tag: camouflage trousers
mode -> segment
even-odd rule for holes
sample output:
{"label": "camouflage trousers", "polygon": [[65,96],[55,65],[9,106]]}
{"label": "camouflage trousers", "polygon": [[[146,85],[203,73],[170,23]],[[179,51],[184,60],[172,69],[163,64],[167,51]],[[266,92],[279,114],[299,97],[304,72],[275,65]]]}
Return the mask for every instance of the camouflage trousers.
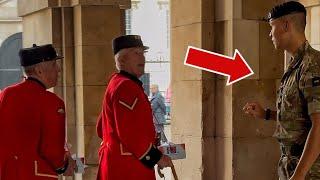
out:
{"label": "camouflage trousers", "polygon": [[289,180],[291,176],[292,176],[294,172],[298,162],[299,162],[299,159],[297,157],[289,156],[285,155],[287,154],[282,154],[278,164],[278,170],[279,180]]}
{"label": "camouflage trousers", "polygon": [[[281,150],[281,157],[278,164],[278,170],[279,180],[289,180],[290,178],[293,174],[299,161],[300,156],[294,156],[289,153],[291,152],[289,152],[282,147]],[[320,180],[320,159],[318,158],[311,168],[306,177],[305,180]]]}

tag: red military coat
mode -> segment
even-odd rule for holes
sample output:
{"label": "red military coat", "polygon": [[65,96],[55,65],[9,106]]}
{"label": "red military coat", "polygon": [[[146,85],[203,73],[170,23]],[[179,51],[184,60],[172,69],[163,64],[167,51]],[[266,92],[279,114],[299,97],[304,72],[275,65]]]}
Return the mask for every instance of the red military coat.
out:
{"label": "red military coat", "polygon": [[[98,120],[97,127],[97,133],[103,140],[99,153],[100,159],[99,168],[97,178],[99,180],[127,180],[131,179],[136,180],[155,180],[155,175],[153,165],[160,159],[162,154],[154,146],[154,144],[156,135],[152,119],[152,112],[150,104],[147,97],[143,91],[142,84],[138,79],[123,71],[112,76],[106,91],[103,103],[102,111]],[[154,161],[152,162],[148,164],[148,161]]]}
{"label": "red military coat", "polygon": [[34,79],[29,79],[5,89],[0,94],[0,180],[50,180],[59,179],[55,170],[64,166],[64,156],[65,152],[64,148],[65,140],[65,109],[63,101],[54,94],[46,90],[41,83]]}

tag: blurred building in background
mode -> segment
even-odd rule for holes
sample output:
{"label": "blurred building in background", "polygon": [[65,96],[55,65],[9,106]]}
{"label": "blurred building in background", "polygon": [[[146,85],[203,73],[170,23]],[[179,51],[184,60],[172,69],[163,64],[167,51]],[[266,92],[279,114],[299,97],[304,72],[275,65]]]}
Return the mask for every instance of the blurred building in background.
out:
{"label": "blurred building in background", "polygon": [[19,63],[18,51],[22,46],[22,18],[18,17],[17,8],[17,0],[0,0],[0,90],[7,86],[17,82],[21,80],[22,75]]}
{"label": "blurred building in background", "polygon": [[144,83],[145,90],[148,95],[150,95],[149,89],[151,84],[158,84],[160,92],[164,95],[168,88],[170,83],[170,23],[169,0],[132,0],[131,2],[132,4],[131,9],[126,10],[125,14],[126,14],[125,22],[126,26],[126,34],[140,34],[145,45],[149,46],[150,48],[146,54],[146,73],[142,79]]}

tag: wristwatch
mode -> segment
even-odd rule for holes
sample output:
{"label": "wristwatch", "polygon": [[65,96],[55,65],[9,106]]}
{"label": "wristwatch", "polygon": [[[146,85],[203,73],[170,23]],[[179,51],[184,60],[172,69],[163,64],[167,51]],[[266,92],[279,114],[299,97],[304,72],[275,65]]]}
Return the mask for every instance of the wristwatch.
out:
{"label": "wristwatch", "polygon": [[268,107],[265,111],[266,112],[265,115],[265,120],[270,120],[271,115],[271,111]]}

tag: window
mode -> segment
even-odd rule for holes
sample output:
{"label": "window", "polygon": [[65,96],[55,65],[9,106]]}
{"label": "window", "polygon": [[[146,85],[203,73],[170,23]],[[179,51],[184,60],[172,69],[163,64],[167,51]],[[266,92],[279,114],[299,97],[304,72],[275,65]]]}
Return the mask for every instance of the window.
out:
{"label": "window", "polygon": [[170,21],[169,17],[170,19],[169,9],[166,9],[166,27],[167,27],[166,31],[167,29],[166,33],[167,47],[168,48],[170,48]]}
{"label": "window", "polygon": [[125,29],[126,35],[130,35],[132,32],[132,23],[131,25],[132,18],[131,20],[132,16],[132,11],[131,9],[127,9],[126,11],[125,9]]}

